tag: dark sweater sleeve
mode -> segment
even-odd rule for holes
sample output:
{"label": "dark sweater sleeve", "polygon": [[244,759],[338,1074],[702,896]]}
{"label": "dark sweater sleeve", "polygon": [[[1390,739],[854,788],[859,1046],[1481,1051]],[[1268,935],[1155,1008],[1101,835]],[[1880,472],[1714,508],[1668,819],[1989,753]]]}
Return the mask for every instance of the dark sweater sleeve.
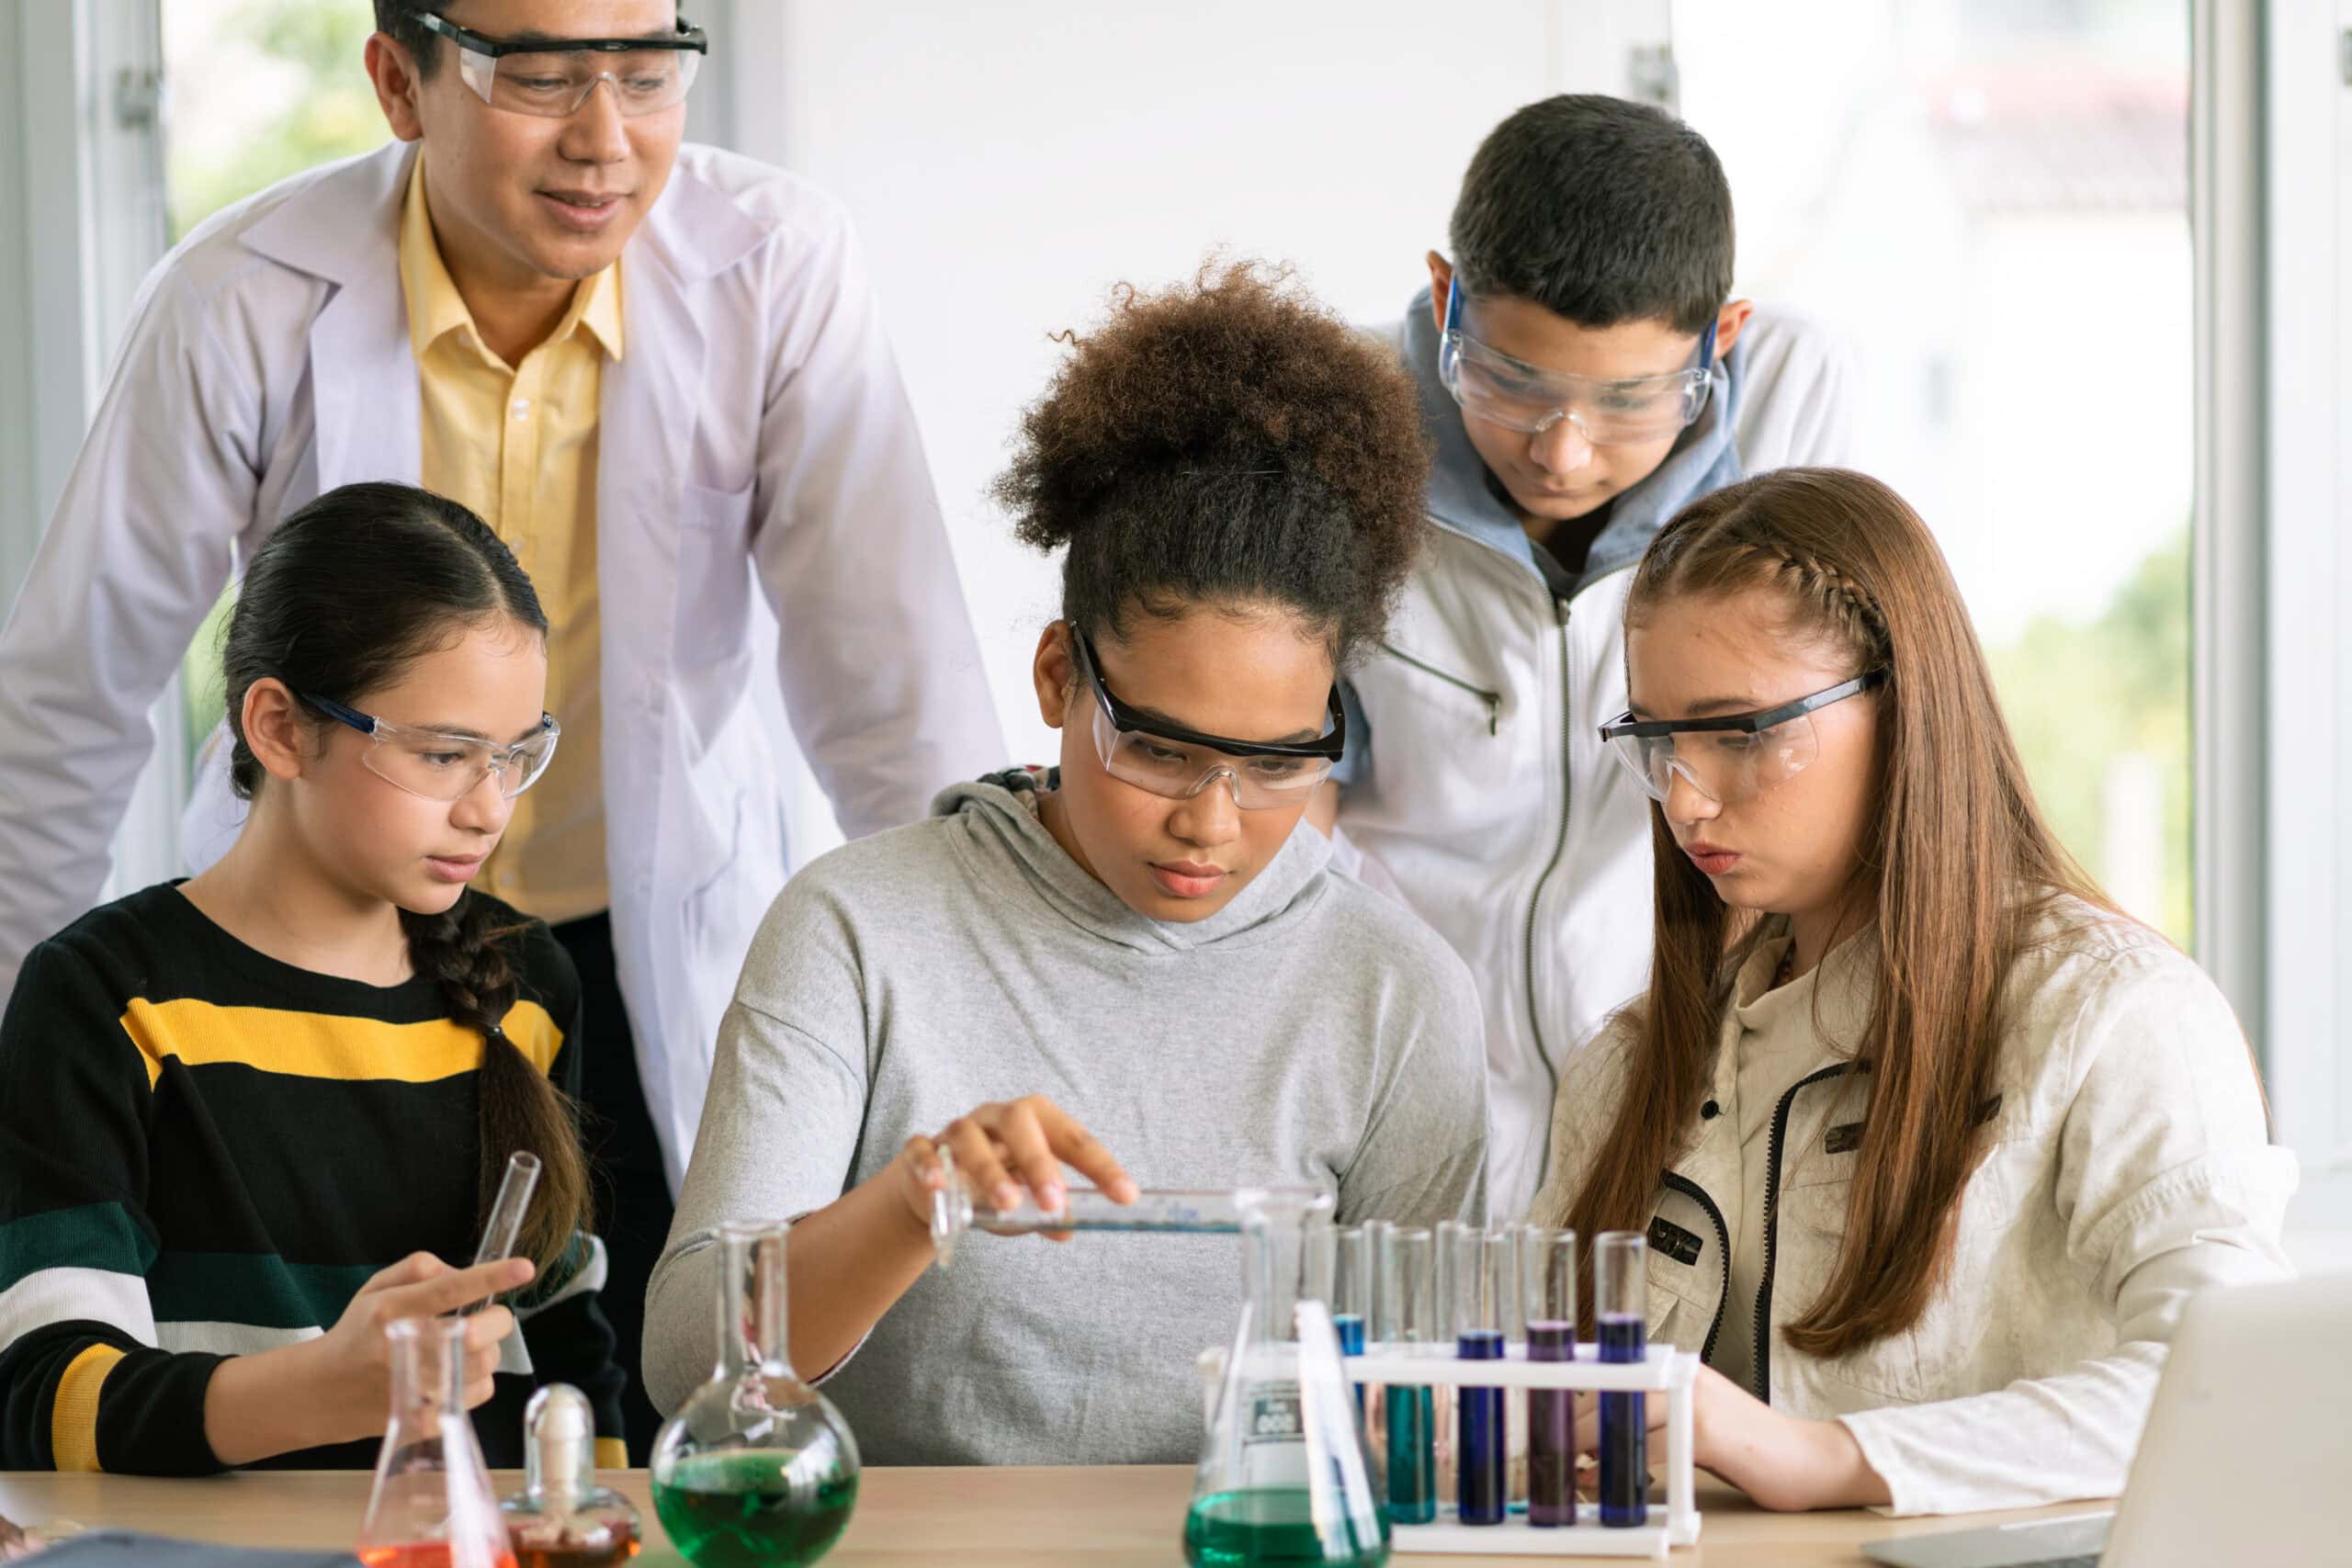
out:
{"label": "dark sweater sleeve", "polygon": [[101,1470],[163,1474],[206,1473],[220,1468],[204,1438],[203,1400],[218,1355],[160,1351],[145,1278],[158,1247],[146,1208],[150,1066],[122,1026],[124,1002],[84,953],[53,940],[28,954],[0,1024],[0,1469]]}

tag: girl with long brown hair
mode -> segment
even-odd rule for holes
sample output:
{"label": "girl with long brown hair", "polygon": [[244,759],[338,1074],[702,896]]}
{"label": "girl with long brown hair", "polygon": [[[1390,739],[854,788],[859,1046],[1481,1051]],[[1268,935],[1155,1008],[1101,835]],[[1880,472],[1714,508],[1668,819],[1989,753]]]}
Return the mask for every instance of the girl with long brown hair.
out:
{"label": "girl with long brown hair", "polygon": [[[27,957],[0,1031],[0,1468],[194,1473],[232,1467],[358,1468],[372,1463],[390,1401],[385,1323],[503,1299],[467,1317],[467,1398],[491,1463],[519,1464],[523,1407],[537,1381],[570,1381],[592,1395],[604,1462],[621,1463],[620,1371],[598,1301],[605,1256],[586,1228],[590,1179],[566,1089],[579,1082],[580,984],[547,926],[469,886],[560,739],[547,708],[547,618],[507,546],[463,505],[402,484],[355,484],[328,491],[289,515],[252,555],[225,637],[222,660],[234,787],[252,807],[228,854],[195,879],[156,885],[92,911]],[[507,1160],[517,1150],[537,1156],[543,1171],[514,1258],[466,1268]]]}
{"label": "girl with long brown hair", "polygon": [[1647,1232],[1651,1338],[1702,1349],[1698,1461],[1772,1508],[1882,1504],[1899,1513],[1945,1512],[2110,1495],[2120,1490],[2179,1307],[2195,1290],[2287,1273],[2278,1233],[2295,1164],[2267,1142],[2265,1106],[2245,1038],[2213,983],[2160,936],[2116,910],[2057,844],[2036,807],[1957,588],[1924,523],[1885,485],[1841,469],[1785,469],[1725,489],[1686,508],[1650,545],[1630,589],[1625,625],[1631,711],[1602,733],[1651,796],[1657,901],[1652,981],[1573,1061],[1555,1102],[1551,1177],[1534,1216],[1579,1230]]}

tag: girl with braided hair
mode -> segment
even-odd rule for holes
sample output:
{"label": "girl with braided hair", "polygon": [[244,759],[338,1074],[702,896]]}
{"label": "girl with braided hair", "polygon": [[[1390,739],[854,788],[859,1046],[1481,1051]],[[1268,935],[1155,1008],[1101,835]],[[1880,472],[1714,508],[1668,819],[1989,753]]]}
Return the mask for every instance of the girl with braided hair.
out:
{"label": "girl with braided hair", "polygon": [[2278,1231],[2296,1167],[2267,1141],[2265,1103],[2245,1040],[2217,987],[2156,933],[2116,910],[2057,844],[2037,809],[1955,582],[1924,523],[1883,484],[1845,470],[1792,468],[1735,484],[1685,508],[1651,542],[1630,587],[1624,639],[1631,711],[1601,732],[1651,797],[1656,904],[1651,982],[1573,1062],[1555,1100],[1550,1179],[1534,1213],[1583,1232],[1645,1230],[1651,1336],[1704,1354],[1696,1403],[1698,1461],[1771,1508],[1879,1505],[1906,1515],[2011,1506],[2119,1493],[2182,1303],[2197,1290],[2285,1274]]}
{"label": "girl with braided hair", "polygon": [[[151,887],[96,910],[32,952],[0,1028],[0,1466],[189,1473],[242,1466],[326,1468],[370,1465],[389,1406],[387,1322],[488,1303],[467,1319],[467,1397],[492,1464],[521,1463],[522,1405],[539,1380],[571,1382],[591,1396],[604,1462],[624,1464],[613,1339],[597,1303],[604,1252],[585,1229],[589,1180],[568,1091],[578,1080],[579,982],[549,931],[467,885],[499,841],[517,794],[543,771],[558,739],[547,707],[546,622],[527,576],[492,532],[461,504],[400,484],[356,484],[325,493],[288,517],[254,555],[226,632],[223,662],[235,787],[252,809],[232,851],[198,878]],[[508,1157],[519,1150],[537,1156],[543,1170],[514,1258],[464,1269]]]}

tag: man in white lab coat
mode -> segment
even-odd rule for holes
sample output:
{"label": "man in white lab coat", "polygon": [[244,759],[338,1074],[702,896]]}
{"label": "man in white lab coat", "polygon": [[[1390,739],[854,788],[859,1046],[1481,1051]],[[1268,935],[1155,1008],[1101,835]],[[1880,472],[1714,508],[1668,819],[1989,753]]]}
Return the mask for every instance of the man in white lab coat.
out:
{"label": "man in white lab coat", "polygon": [[[664,0],[380,0],[366,62],[397,141],[379,152],[292,178],[205,222],[147,279],[106,395],[0,645],[0,996],[28,950],[96,901],[113,835],[153,741],[146,716],[223,586],[285,513],[340,483],[387,479],[424,483],[472,506],[516,549],[551,615],[550,703],[565,731],[556,761],[482,874],[489,890],[552,922],[583,972],[585,1082],[609,1182],[607,1302],[633,1371],[643,1292],[695,1133],[718,1025],[753,931],[786,874],[779,776],[753,670],[773,657],[794,734],[852,835],[919,818],[936,788],[1001,763],[1001,742],[914,424],[846,220],[825,195],[772,167],[682,141],[686,91],[709,43]],[[200,771],[186,847],[198,860],[224,846],[237,818],[217,754]],[[641,1455],[653,1429],[632,1378],[632,1449]]]}

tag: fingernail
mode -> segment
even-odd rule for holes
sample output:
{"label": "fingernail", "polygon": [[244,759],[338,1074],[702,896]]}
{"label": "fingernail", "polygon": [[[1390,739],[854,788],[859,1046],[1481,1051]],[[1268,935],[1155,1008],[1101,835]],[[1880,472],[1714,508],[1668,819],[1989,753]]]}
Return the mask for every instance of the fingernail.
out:
{"label": "fingernail", "polygon": [[1046,1185],[1040,1192],[1040,1202],[1048,1209],[1058,1209],[1063,1205],[1066,1196],[1064,1188],[1057,1181]]}
{"label": "fingernail", "polygon": [[1011,1210],[1020,1205],[1020,1191],[1013,1184],[1007,1182],[997,1186],[995,1190],[996,1205],[1001,1209]]}

